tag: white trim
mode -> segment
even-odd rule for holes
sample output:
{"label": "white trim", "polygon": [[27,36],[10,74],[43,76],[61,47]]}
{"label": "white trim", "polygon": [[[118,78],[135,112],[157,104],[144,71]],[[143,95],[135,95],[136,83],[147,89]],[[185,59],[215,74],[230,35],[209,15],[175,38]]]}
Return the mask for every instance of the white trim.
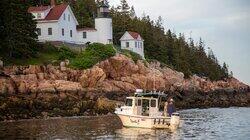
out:
{"label": "white trim", "polygon": [[58,22],[60,20],[36,20],[37,23],[47,23],[54,22]]}

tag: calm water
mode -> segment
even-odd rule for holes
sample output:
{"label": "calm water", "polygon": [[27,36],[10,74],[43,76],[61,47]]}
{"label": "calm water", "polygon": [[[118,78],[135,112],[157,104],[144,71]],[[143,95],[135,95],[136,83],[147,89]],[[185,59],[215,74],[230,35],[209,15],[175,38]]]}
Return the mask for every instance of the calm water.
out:
{"label": "calm water", "polygon": [[197,109],[185,110],[180,112],[183,119],[183,122],[180,129],[175,131],[165,130],[158,130],[127,128],[123,128],[117,117],[113,116],[85,118],[65,118],[45,120],[28,120],[13,122],[0,122],[0,139],[67,139],[71,140],[76,139],[206,139],[237,140],[250,140],[250,108],[232,108],[220,109],[215,108],[211,109]]}

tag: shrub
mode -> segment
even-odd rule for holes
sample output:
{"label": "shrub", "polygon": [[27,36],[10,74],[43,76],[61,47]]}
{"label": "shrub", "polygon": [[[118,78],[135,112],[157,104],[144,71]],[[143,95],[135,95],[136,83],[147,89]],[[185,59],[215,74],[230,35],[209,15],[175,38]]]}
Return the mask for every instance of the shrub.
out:
{"label": "shrub", "polygon": [[142,60],[142,57],[138,54],[129,50],[122,49],[121,52],[123,54],[130,58],[135,62],[139,61],[137,60]]}
{"label": "shrub", "polygon": [[88,45],[86,49],[86,52],[90,52],[93,56],[99,57],[100,60],[104,60],[110,57],[115,55],[116,52],[115,51],[113,47],[114,46],[110,44],[106,45],[99,43],[95,43]]}
{"label": "shrub", "polygon": [[53,45],[50,43],[46,42],[45,44],[41,44],[41,46],[39,52],[48,53],[58,52],[58,48],[57,48]]}
{"label": "shrub", "polygon": [[106,45],[98,43],[95,43],[88,45],[87,48],[74,59],[72,61],[71,66],[74,68],[82,69],[86,69],[91,67],[100,61],[104,60],[115,55],[116,52],[115,51],[112,45]]}
{"label": "shrub", "polygon": [[69,49],[68,47],[63,46],[61,47],[60,47],[58,51],[59,51],[58,59],[61,60],[69,59],[74,58],[75,58],[76,54],[76,53]]}

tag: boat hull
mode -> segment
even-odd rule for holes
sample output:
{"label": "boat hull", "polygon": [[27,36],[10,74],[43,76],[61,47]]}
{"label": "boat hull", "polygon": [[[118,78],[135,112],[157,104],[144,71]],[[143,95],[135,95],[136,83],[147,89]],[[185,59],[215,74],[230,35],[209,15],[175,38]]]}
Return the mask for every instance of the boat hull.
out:
{"label": "boat hull", "polygon": [[180,118],[179,116],[165,117],[162,116],[158,117],[140,116],[131,115],[117,114],[121,121],[123,125],[123,126],[128,127],[146,128],[157,129],[164,129],[169,128],[174,129],[179,127],[180,122]]}

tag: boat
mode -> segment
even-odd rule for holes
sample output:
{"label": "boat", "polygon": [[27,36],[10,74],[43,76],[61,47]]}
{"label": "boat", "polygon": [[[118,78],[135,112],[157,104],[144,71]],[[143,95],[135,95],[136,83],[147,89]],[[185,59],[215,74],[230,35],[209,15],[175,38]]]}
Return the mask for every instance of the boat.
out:
{"label": "boat", "polygon": [[128,127],[145,128],[156,129],[164,129],[168,128],[172,129],[176,129],[179,127],[180,123],[180,118],[179,113],[174,113],[170,116],[172,117],[166,116],[165,117],[163,111],[160,111],[160,107],[164,104],[164,97],[166,100],[167,96],[168,95],[163,92],[155,92],[157,91],[149,92],[147,93],[140,89],[137,89],[134,95],[135,96],[126,97],[125,105],[118,107],[115,109],[115,113],[120,119],[123,125],[123,126]]}

